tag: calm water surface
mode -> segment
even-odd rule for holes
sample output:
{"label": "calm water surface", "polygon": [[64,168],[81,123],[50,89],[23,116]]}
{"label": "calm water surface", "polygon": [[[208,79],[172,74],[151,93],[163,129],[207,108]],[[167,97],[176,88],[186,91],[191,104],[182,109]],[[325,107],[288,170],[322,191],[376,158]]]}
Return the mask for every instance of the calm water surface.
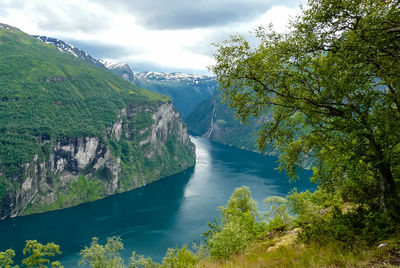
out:
{"label": "calm water surface", "polygon": [[76,267],[79,261],[79,252],[85,245],[89,245],[92,237],[99,237],[101,243],[109,236],[121,236],[126,250],[121,254],[128,260],[133,250],[140,254],[151,257],[159,262],[169,247],[188,245],[199,240],[200,236],[207,228],[207,221],[212,221],[218,214],[216,210],[219,206],[225,205],[234,189],[243,185],[249,186],[252,192],[253,197],[259,204],[262,211],[262,202],[267,196],[276,195],[286,195],[294,186],[300,190],[316,188],[309,181],[310,171],[303,171],[300,180],[295,183],[290,183],[285,175],[276,170],[276,158],[262,155],[214,143],[200,137],[192,137],[192,141],[196,144],[196,166],[180,174],[169,177],[135,190],[75,207],[43,214],[33,215],[0,221],[0,252],[12,247],[17,253],[17,261],[21,259],[22,250],[25,244],[25,240],[35,239],[42,243],[53,242],[61,246],[62,255],[59,259],[65,267]]}

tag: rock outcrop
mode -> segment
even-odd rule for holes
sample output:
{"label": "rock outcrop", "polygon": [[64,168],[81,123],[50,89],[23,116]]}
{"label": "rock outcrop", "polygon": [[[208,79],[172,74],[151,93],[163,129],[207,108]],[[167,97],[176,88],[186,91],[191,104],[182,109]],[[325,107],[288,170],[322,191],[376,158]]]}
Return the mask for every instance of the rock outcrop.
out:
{"label": "rock outcrop", "polygon": [[[194,145],[192,144],[180,117],[168,97],[140,88],[112,73],[80,49],[59,40],[40,37],[43,42],[10,25],[0,24],[0,206],[0,219],[69,207],[139,187],[158,179],[180,172],[194,165],[195,161]],[[56,43],[56,47],[47,44]]]}
{"label": "rock outcrop", "polygon": [[[40,136],[42,149],[48,152],[44,158],[36,154],[30,163],[21,163],[22,176],[14,177],[12,182],[7,185],[9,189],[6,194],[2,197],[0,209],[0,219],[73,206],[82,203],[136,188],[163,177],[174,174],[194,165],[195,155],[195,148],[191,142],[180,116],[169,101],[150,106],[132,105],[121,110],[120,114],[112,127],[107,128],[107,134],[103,137],[65,137],[57,139],[47,136]],[[10,190],[12,184],[15,188]]]}

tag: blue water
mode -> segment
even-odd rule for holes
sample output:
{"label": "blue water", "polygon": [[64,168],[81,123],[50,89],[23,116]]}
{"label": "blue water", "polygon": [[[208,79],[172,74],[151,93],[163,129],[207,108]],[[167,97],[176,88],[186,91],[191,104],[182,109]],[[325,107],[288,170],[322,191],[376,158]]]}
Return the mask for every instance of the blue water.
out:
{"label": "blue water", "polygon": [[25,240],[35,239],[42,243],[53,242],[60,245],[63,255],[58,258],[65,267],[76,267],[80,259],[79,251],[91,242],[91,237],[98,237],[102,243],[110,236],[120,236],[125,246],[122,256],[128,260],[133,250],[140,254],[152,257],[155,261],[160,261],[169,247],[189,245],[193,242],[198,242],[202,233],[207,230],[207,221],[212,221],[214,216],[218,216],[217,207],[225,205],[234,189],[243,185],[249,186],[253,197],[263,211],[262,202],[266,197],[273,195],[285,196],[294,186],[300,190],[316,188],[309,181],[310,171],[303,171],[298,182],[291,184],[285,174],[274,169],[277,167],[276,158],[238,149],[215,143],[200,137],[192,137],[192,141],[196,144],[196,163],[195,167],[176,175],[165,178],[141,188],[94,202],[67,209],[40,214],[21,217],[0,221],[0,252],[12,247],[17,253],[16,261],[20,261]]}

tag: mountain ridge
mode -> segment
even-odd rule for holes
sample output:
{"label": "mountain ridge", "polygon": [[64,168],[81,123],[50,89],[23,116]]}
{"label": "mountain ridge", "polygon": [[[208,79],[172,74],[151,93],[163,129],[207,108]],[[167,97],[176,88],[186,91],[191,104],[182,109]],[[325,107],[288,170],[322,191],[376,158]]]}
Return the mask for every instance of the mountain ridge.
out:
{"label": "mountain ridge", "polygon": [[184,118],[191,113],[194,106],[207,98],[211,98],[217,87],[215,77],[205,75],[191,74],[187,74],[179,72],[169,73],[148,71],[146,72],[134,73],[127,63],[120,63],[108,62],[101,59],[99,60],[95,59],[82,50],[59,39],[36,35],[35,37],[51,45],[56,46],[59,50],[73,55],[84,60],[89,63],[106,69],[139,87],[147,89],[151,91],[169,96],[172,100],[174,105]]}
{"label": "mountain ridge", "polygon": [[[194,165],[195,161],[194,146],[191,142],[181,118],[168,97],[139,88],[101,67],[90,64],[76,55],[61,52],[58,48],[32,37],[12,26],[0,24],[0,102],[0,219],[36,213],[73,206],[139,187],[163,177],[178,173]],[[67,50],[72,47],[64,45]]]}

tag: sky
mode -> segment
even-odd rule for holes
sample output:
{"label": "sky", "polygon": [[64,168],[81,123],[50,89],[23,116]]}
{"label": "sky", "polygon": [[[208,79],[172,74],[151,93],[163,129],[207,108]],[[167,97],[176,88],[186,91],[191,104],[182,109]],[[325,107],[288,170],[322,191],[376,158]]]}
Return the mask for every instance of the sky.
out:
{"label": "sky", "polygon": [[216,48],[210,43],[219,43],[227,39],[234,34],[241,34],[250,39],[255,37],[250,33],[258,26],[272,23],[277,31],[285,31],[290,17],[295,16],[299,11],[299,3],[304,4],[304,0],[91,0],[0,0],[0,22],[16,27],[29,34],[43,35],[60,39],[78,47],[97,59],[103,59],[107,61],[128,63],[134,72],[148,71],[167,72],[179,72],[208,74],[207,67],[214,63],[213,55]]}

